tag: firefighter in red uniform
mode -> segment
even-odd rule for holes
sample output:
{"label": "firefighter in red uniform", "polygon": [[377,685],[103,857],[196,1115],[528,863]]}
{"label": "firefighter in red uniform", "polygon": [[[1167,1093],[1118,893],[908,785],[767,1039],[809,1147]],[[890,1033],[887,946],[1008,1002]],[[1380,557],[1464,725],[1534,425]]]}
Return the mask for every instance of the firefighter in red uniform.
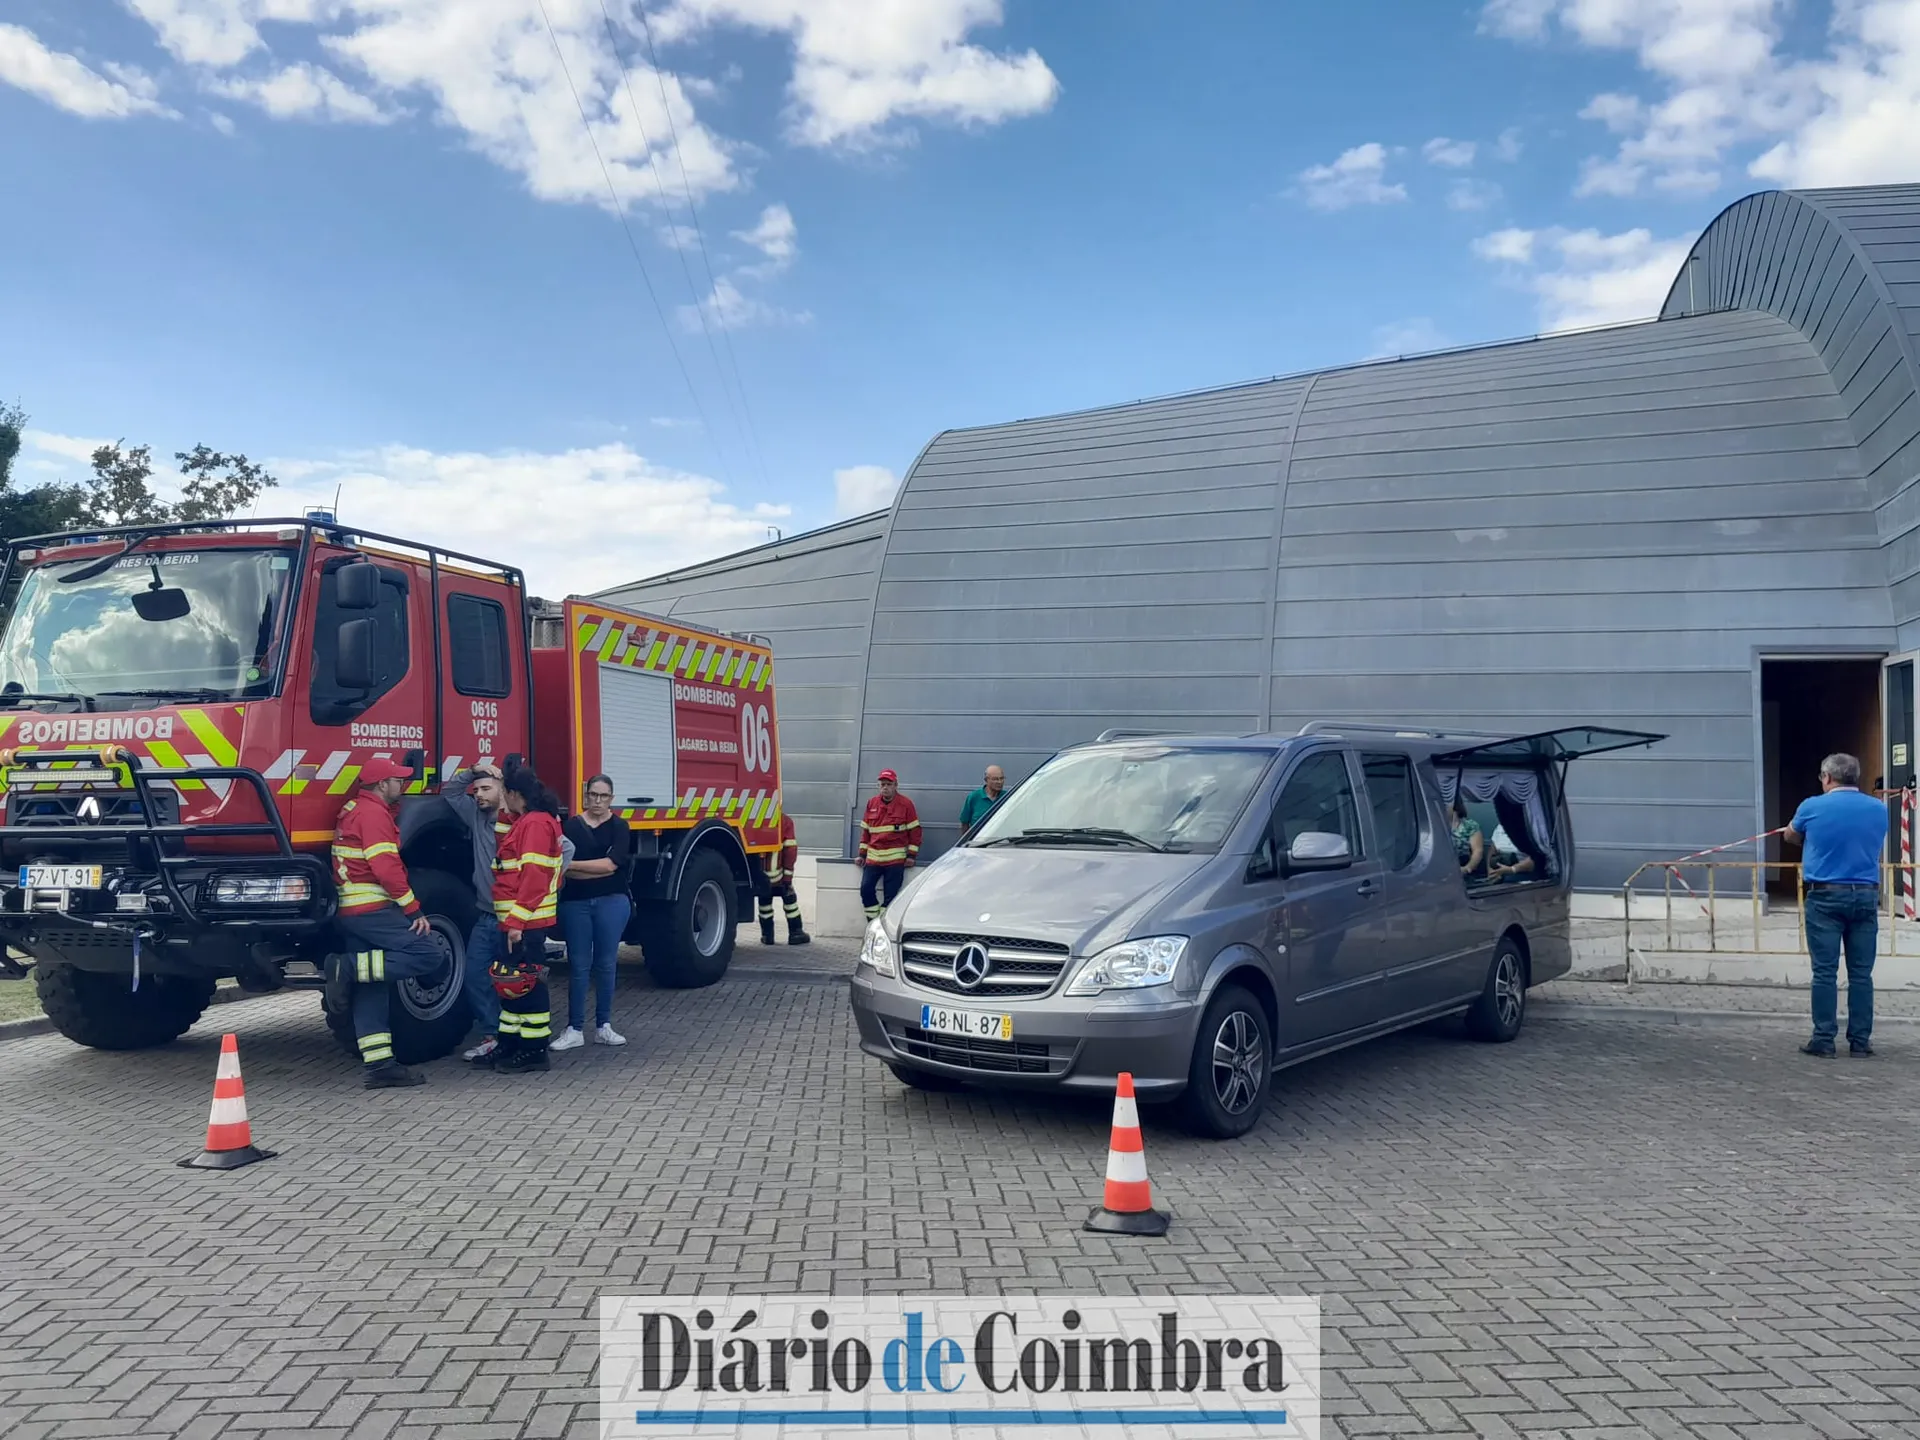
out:
{"label": "firefighter in red uniform", "polygon": [[773,901],[777,897],[783,901],[790,946],[810,944],[810,937],[804,930],[801,910],[793,884],[798,855],[797,839],[792,818],[783,811],[781,816],[779,849],[767,856],[764,870],[755,874],[757,907],[762,944],[776,944]]}
{"label": "firefighter in red uniform", "polygon": [[558,800],[530,768],[520,767],[507,773],[504,811],[512,821],[496,850],[492,899],[503,943],[503,954],[489,967],[492,980],[501,1002],[497,1046],[491,1061],[496,1072],[546,1071],[550,1066],[551,1013],[543,946],[557,924],[557,902],[564,859]]}
{"label": "firefighter in red uniform", "polygon": [[857,859],[862,871],[861,892],[865,913],[869,921],[881,915],[898,894],[907,871],[915,863],[921,843],[921,827],[913,801],[899,792],[896,772],[889,768],[878,773],[879,793],[868,800],[862,819]]}
{"label": "firefighter in red uniform", "polygon": [[338,817],[331,853],[338,896],[337,928],[357,947],[354,953],[329,956],[328,997],[336,1008],[350,1007],[367,1089],[423,1085],[425,1078],[395,1061],[390,1026],[390,982],[436,974],[449,960],[431,937],[431,927],[411,889],[407,870],[400,856],[394,808],[412,778],[410,770],[389,759],[376,756],[360,770],[361,791],[348,801]]}

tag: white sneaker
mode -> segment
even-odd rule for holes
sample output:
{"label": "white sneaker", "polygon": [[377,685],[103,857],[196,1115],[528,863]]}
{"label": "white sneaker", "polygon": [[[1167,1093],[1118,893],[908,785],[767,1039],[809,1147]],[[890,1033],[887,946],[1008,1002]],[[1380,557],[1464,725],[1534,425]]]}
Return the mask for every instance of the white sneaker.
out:
{"label": "white sneaker", "polygon": [[611,1046],[620,1046],[627,1043],[624,1037],[614,1030],[610,1024],[603,1024],[596,1029],[594,1039],[596,1044]]}
{"label": "white sneaker", "polygon": [[557,1037],[550,1042],[549,1049],[553,1051],[565,1051],[582,1047],[585,1042],[581,1031],[577,1028],[569,1026]]}
{"label": "white sneaker", "polygon": [[491,1057],[498,1048],[498,1042],[496,1037],[490,1036],[482,1040],[479,1045],[463,1053],[463,1061],[472,1062]]}

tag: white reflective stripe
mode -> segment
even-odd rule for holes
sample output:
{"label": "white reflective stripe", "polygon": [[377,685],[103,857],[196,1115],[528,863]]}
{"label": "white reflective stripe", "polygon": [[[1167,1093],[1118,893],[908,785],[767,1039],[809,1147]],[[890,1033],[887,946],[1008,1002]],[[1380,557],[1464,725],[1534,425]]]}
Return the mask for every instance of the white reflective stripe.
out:
{"label": "white reflective stripe", "polygon": [[263,778],[270,780],[281,780],[289,778],[305,753],[303,749],[287,749],[263,772]]}
{"label": "white reflective stripe", "polygon": [[216,1073],[216,1079],[240,1079],[241,1073],[237,1051],[224,1051],[220,1053]]}
{"label": "white reflective stripe", "polygon": [[450,755],[445,758],[438,777],[443,780],[459,772],[464,757],[456,755]]}
{"label": "white reflective stripe", "polygon": [[1143,1152],[1110,1150],[1106,1177],[1109,1181],[1126,1182],[1146,1182],[1148,1178]]}
{"label": "white reflective stripe", "polygon": [[698,790],[690,788],[680,799],[678,808],[692,808]]}
{"label": "white reflective stripe", "polygon": [[582,648],[587,651],[597,653],[600,647],[606,638],[610,629],[615,623],[611,618],[603,617],[593,632],[591,637]]}
{"label": "white reflective stripe", "polygon": [[331,781],[336,777],[349,760],[352,751],[335,751],[330,754],[317,773],[317,779],[324,781]]}
{"label": "white reflective stripe", "polygon": [[247,1116],[244,1096],[218,1098],[213,1101],[209,1119],[209,1125],[239,1124],[247,1122]]}

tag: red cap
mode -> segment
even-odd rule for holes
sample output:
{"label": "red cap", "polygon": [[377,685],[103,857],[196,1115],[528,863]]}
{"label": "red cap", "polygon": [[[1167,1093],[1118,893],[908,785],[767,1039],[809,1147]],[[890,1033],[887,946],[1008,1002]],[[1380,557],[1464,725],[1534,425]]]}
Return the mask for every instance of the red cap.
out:
{"label": "red cap", "polygon": [[376,756],[362,767],[359,776],[360,784],[371,785],[387,779],[413,779],[413,773],[411,769],[389,758]]}
{"label": "red cap", "polygon": [[892,768],[880,770],[878,778],[881,781],[893,781],[897,783],[898,778],[896,773]]}

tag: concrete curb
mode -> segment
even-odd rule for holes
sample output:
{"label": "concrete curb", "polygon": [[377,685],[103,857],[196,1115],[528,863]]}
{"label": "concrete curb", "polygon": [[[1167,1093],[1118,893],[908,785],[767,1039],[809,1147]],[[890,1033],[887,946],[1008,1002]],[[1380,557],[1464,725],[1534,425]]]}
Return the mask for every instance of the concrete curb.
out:
{"label": "concrete curb", "polygon": [[[0,1022],[0,1043],[53,1032],[53,1024],[44,1014],[4,1022]],[[251,994],[232,984],[222,984],[216,988],[210,1007],[263,997]]]}
{"label": "concrete curb", "polygon": [[[1635,1020],[1678,1025],[1734,1024],[1768,1021],[1804,1028],[1810,1023],[1807,1015],[1792,1012],[1670,1008],[1573,1002],[1543,1001],[1530,1008],[1531,1017],[1537,1020],[1589,1020],[1599,1018]],[[1920,1025],[1920,1017],[1876,1015],[1875,1026],[1898,1025]]]}

